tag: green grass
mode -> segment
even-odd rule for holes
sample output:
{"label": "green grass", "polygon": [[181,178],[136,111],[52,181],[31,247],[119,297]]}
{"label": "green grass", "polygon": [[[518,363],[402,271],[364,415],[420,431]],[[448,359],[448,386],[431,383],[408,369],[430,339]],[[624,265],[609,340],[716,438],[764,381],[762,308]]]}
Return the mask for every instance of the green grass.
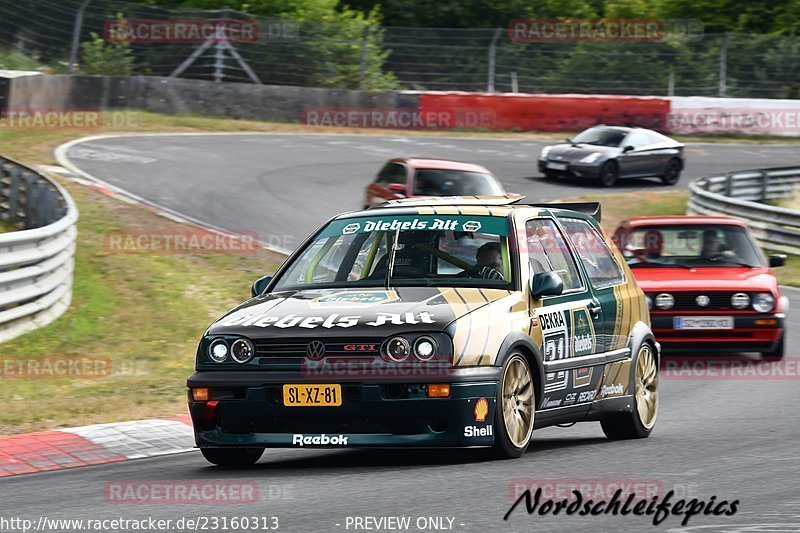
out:
{"label": "green grass", "polygon": [[15,231],[17,228],[13,225],[7,222],[0,220],[0,233],[10,232],[11,231]]}
{"label": "green grass", "polygon": [[629,193],[593,195],[580,196],[571,200],[578,201],[600,201],[602,205],[602,225],[605,231],[611,234],[623,220],[639,216],[678,215],[685,214],[688,194],[685,190],[673,191],[652,192],[640,191]]}

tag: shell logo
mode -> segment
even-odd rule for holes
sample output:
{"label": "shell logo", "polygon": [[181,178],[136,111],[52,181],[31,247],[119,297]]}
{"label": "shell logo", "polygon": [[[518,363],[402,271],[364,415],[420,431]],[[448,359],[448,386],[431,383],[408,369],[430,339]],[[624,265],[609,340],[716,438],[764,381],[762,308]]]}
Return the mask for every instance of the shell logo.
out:
{"label": "shell logo", "polygon": [[484,398],[480,398],[476,403],[474,410],[475,418],[476,422],[485,422],[488,411],[488,401]]}

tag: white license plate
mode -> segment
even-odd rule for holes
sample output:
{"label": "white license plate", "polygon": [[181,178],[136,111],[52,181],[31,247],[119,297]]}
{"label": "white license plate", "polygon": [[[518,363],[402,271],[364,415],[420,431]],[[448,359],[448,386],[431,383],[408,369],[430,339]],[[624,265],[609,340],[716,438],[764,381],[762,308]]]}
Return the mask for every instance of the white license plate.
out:
{"label": "white license plate", "polygon": [[555,170],[566,170],[567,168],[567,164],[563,163],[549,162],[547,164],[547,168]]}
{"label": "white license plate", "polygon": [[674,317],[674,330],[730,330],[734,328],[734,317],[702,316],[692,316],[690,317]]}

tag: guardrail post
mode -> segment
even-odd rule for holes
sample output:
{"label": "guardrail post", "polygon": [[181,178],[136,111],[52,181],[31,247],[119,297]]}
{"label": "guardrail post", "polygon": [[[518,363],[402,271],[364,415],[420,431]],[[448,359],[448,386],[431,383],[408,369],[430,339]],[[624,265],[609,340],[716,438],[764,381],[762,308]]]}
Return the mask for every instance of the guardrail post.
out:
{"label": "guardrail post", "polygon": [[9,207],[8,214],[6,219],[8,222],[13,224],[18,222],[19,199],[20,177],[20,171],[18,168],[12,167],[9,172],[10,179],[9,198]]}
{"label": "guardrail post", "polygon": [[37,227],[36,222],[36,211],[35,207],[39,192],[39,188],[34,175],[28,173],[24,173],[26,186],[26,200],[24,225],[26,229],[34,228]]}
{"label": "guardrail post", "polygon": [[[2,200],[3,196],[2,190],[3,180],[5,172],[5,165],[3,161],[0,161],[0,200]],[[7,215],[0,211],[0,220],[7,220]],[[6,198],[10,195],[10,191],[6,196]],[[10,179],[9,181],[9,190],[10,188]]]}
{"label": "guardrail post", "polygon": [[763,203],[763,201],[767,200],[768,194],[769,174],[765,171],[761,173],[761,188],[760,199]]}
{"label": "guardrail post", "polygon": [[726,174],[726,190],[725,195],[729,197],[731,197],[733,194],[734,177],[733,174]]}
{"label": "guardrail post", "polygon": [[40,189],[39,198],[37,204],[37,221],[39,226],[43,226],[48,225],[51,221],[51,215],[53,208],[54,192],[47,189]]}

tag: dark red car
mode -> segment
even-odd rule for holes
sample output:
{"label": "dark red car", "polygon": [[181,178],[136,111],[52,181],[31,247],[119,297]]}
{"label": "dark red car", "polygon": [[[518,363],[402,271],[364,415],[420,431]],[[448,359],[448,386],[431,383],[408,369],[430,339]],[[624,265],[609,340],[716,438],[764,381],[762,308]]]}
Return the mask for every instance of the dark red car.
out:
{"label": "dark red car", "polygon": [[394,158],[387,162],[379,172],[374,182],[367,187],[364,204],[365,208],[389,200],[425,196],[501,196],[506,193],[498,180],[488,169],[479,165],[449,160],[422,158]]}
{"label": "dark red car", "polygon": [[683,216],[634,218],[623,222],[615,233],[614,238],[647,298],[655,336],[665,349],[676,349],[701,353],[722,351],[735,352],[759,352],[767,358],[782,358],[785,350],[784,321],[789,299],[781,296],[776,279],[771,269],[785,264],[786,255],[764,256],[743,222],[725,217]]}

